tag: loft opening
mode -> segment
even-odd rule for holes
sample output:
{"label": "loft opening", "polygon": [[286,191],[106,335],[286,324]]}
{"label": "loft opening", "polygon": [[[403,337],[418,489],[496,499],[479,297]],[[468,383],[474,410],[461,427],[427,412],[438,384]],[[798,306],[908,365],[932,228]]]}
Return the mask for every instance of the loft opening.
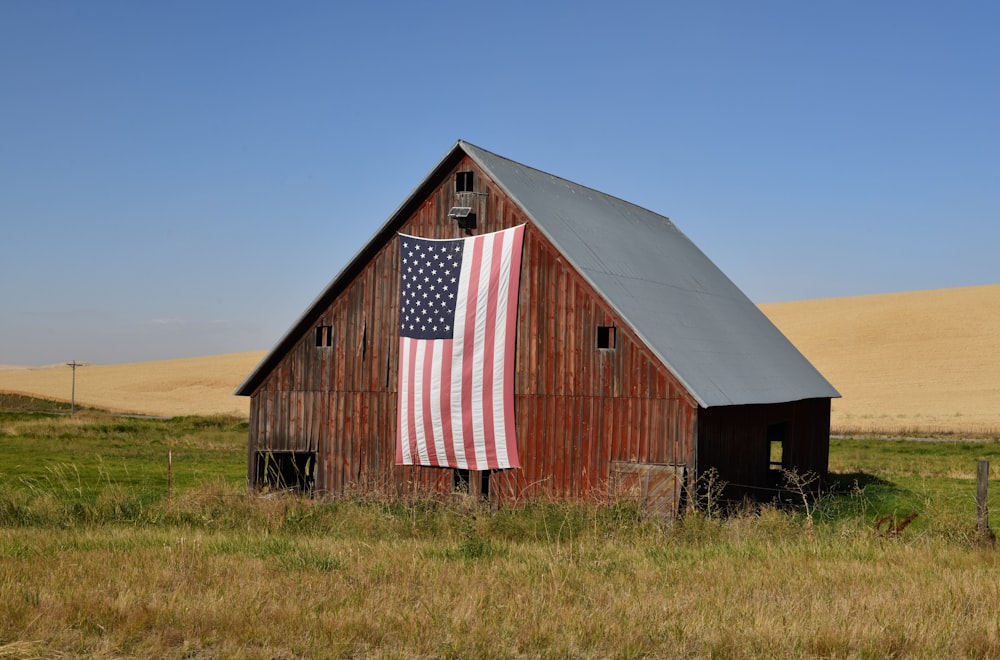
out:
{"label": "loft opening", "polygon": [[315,347],[328,347],[332,346],[332,326],[328,325],[321,325],[316,327],[315,334]]}
{"label": "loft opening", "polygon": [[616,348],[616,326],[597,326],[597,348],[603,350],[610,350]]}
{"label": "loft opening", "polygon": [[316,452],[267,450],[257,452],[255,470],[257,488],[264,490],[291,490],[308,495],[312,494],[315,482]]}
{"label": "loft opening", "polygon": [[474,192],[474,173],[471,171],[456,172],[455,188],[456,192]]}

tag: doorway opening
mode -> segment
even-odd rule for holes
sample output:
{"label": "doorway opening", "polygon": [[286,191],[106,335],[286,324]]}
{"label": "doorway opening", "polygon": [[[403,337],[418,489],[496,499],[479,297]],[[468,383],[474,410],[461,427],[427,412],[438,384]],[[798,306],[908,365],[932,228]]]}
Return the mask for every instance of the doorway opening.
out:
{"label": "doorway opening", "polygon": [[269,450],[258,452],[256,460],[256,483],[258,488],[264,490],[292,490],[305,494],[312,494],[315,482],[315,452]]}
{"label": "doorway opening", "polygon": [[768,472],[769,480],[775,484],[781,484],[783,480],[781,470],[786,467],[786,462],[789,458],[786,446],[788,438],[788,422],[782,422],[769,424],[766,431],[767,443],[769,455]]}

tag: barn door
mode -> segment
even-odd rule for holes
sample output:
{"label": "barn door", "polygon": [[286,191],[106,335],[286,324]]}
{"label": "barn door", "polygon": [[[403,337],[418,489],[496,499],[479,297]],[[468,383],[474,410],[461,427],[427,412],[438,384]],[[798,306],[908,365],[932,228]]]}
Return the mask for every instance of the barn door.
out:
{"label": "barn door", "polygon": [[619,461],[612,461],[611,478],[613,492],[625,495],[638,497],[641,509],[645,514],[669,518],[676,517],[681,498],[684,481],[685,466]]}

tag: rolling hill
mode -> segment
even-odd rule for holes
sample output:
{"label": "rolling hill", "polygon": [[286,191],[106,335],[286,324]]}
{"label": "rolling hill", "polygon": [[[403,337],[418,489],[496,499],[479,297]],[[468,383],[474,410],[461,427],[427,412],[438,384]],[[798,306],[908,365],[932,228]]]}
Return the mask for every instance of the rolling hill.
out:
{"label": "rolling hill", "polygon": [[762,305],[761,309],[810,360],[840,392],[843,398],[833,402],[833,429],[898,433],[915,432],[1000,433],[1000,285],[981,286]]}

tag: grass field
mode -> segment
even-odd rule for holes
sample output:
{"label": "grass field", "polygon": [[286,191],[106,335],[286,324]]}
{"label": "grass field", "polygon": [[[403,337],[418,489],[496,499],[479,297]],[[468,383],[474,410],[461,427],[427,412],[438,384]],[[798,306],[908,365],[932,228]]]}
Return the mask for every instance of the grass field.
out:
{"label": "grass field", "polygon": [[[418,498],[402,502],[372,498],[320,503],[285,495],[253,496],[245,492],[246,425],[242,418],[202,417],[150,420],[82,413],[73,418],[46,414],[0,413],[0,658],[5,657],[469,657],[649,657],[999,657],[1000,648],[1000,550],[980,543],[975,532],[975,460],[990,459],[994,481],[1000,467],[1000,443],[887,441],[835,438],[830,451],[835,488],[809,508],[745,507],[726,517],[693,513],[674,525],[640,518],[635,502],[535,503],[521,509],[496,510],[466,499]],[[992,485],[990,505],[995,528],[1000,489]],[[168,492],[167,451],[174,457]]]}

